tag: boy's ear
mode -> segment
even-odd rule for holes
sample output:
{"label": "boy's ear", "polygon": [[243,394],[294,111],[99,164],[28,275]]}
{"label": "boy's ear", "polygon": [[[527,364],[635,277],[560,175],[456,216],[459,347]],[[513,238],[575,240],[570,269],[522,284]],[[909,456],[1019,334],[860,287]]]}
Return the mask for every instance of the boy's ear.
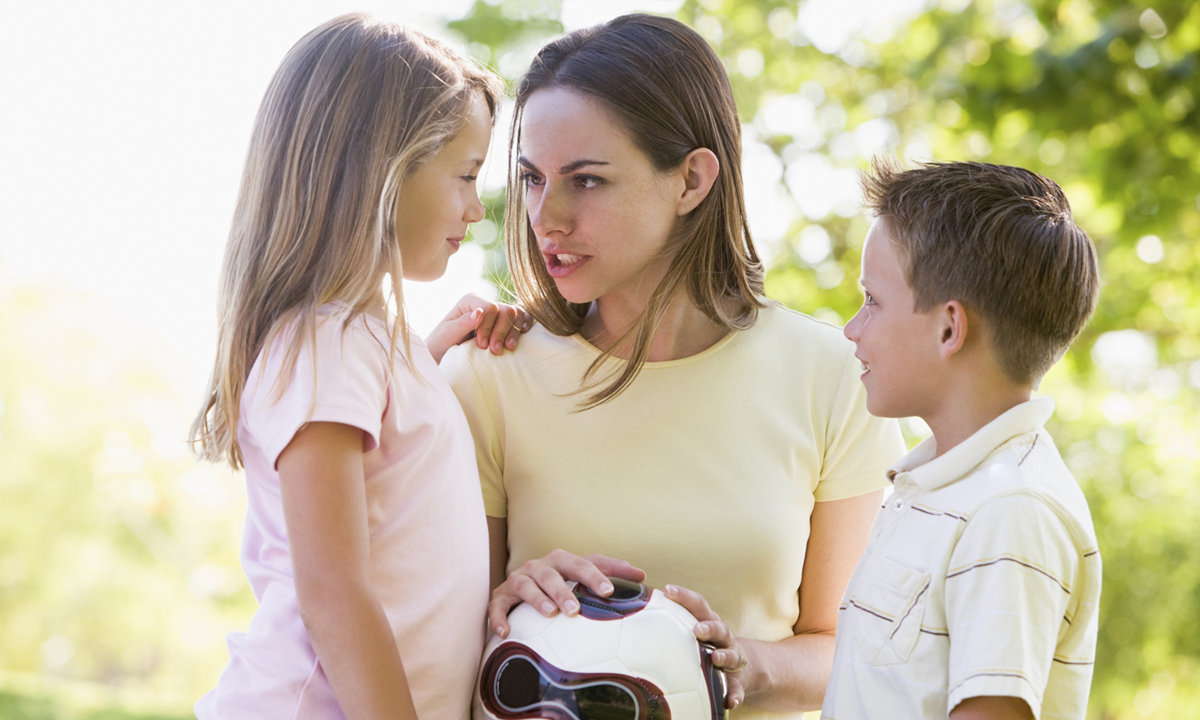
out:
{"label": "boy's ear", "polygon": [[939,311],[938,336],[939,352],[942,358],[948,358],[960,351],[965,346],[968,330],[968,320],[966,311],[961,302],[953,299],[942,304]]}
{"label": "boy's ear", "polygon": [[677,215],[683,216],[695,209],[709,194],[719,174],[719,160],[710,149],[701,147],[690,152],[684,159],[679,169],[684,181],[684,192],[680,195],[677,207]]}

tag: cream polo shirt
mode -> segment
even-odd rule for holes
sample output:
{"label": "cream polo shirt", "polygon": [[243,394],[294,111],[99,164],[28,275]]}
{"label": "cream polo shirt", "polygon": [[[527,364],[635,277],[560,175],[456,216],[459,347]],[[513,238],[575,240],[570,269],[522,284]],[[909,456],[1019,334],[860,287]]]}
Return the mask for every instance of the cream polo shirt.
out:
{"label": "cream polo shirt", "polygon": [[915,448],[889,472],[895,490],[878,513],[867,550],[860,560],[841,606],[833,672],[821,716],[830,720],[869,718],[943,718],[964,699],[977,696],[1012,696],[1024,699],[1038,718],[1084,718],[1094,661],[1101,579],[1100,557],[1087,503],[1043,426],[1053,412],[1053,401],[1044,397],[1015,406],[937,459],[932,437]]}
{"label": "cream polo shirt", "polygon": [[[650,585],[678,584],[698,590],[740,637],[774,640],[792,636],[814,502],[847,498],[883,487],[887,465],[904,451],[896,422],[869,416],[853,348],[837,328],[775,305],[763,309],[753,328],[732,333],[702,353],[675,361],[647,363],[632,385],[610,402],[576,413],[581,376],[599,351],[578,336],[556,337],[539,326],[522,338],[519,350],[496,357],[471,345],[452,348],[441,364],[465,409],[475,439],[487,514],[508,519],[509,570],[559,547],[581,555],[596,552],[629,561],[647,571]],[[731,718],[801,717],[742,707]]]}

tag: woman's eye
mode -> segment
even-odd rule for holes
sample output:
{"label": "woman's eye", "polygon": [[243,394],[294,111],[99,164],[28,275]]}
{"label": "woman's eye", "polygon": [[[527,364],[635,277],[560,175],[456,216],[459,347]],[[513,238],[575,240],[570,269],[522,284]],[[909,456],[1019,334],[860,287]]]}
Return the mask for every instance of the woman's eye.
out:
{"label": "woman's eye", "polygon": [[477,180],[478,176],[476,175],[468,174],[461,176],[463,180],[469,183],[473,183]]}
{"label": "woman's eye", "polygon": [[599,186],[603,181],[601,178],[589,175],[579,175],[574,178],[575,185],[582,189],[590,189]]}
{"label": "woman's eye", "polygon": [[522,182],[526,185],[535,185],[533,186],[541,185],[543,181],[539,175],[531,172],[523,172],[520,177]]}
{"label": "woman's eye", "polygon": [[864,292],[864,305],[874,305],[875,303],[873,296],[869,293]]}

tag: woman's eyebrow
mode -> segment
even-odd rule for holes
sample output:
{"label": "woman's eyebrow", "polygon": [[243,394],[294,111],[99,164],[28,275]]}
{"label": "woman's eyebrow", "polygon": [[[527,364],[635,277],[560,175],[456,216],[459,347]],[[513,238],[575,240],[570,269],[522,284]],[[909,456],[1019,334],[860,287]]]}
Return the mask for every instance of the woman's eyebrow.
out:
{"label": "woman's eyebrow", "polygon": [[[586,166],[606,166],[611,164],[605,161],[590,159],[580,159],[569,163],[559,168],[558,174],[568,174]],[[532,171],[539,172],[536,166],[524,156],[518,157],[518,163]]]}

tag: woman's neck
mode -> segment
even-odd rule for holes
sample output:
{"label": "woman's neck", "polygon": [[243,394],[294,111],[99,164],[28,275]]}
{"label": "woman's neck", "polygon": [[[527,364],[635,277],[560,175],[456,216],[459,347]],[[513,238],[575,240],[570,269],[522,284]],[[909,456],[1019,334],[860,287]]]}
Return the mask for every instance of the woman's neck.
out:
{"label": "woman's neck", "polygon": [[[685,293],[680,293],[668,305],[662,316],[651,342],[646,360],[652,362],[675,360],[700,353],[718,342],[728,331],[710,318],[688,300]],[[601,298],[593,302],[580,327],[580,334],[592,344],[602,349],[609,349],[614,356],[627,359],[632,355],[633,336],[614,346],[618,339],[638,321],[645,307],[625,305],[611,299]]]}

